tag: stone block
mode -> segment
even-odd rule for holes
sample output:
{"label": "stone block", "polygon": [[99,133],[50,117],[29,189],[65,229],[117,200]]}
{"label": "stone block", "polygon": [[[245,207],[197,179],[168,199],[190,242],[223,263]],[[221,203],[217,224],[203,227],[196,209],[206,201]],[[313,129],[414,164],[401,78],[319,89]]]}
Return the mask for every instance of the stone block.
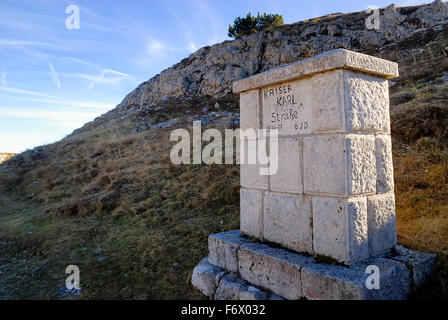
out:
{"label": "stone block", "polygon": [[244,238],[240,237],[240,230],[233,230],[233,231],[222,233],[210,235],[208,239],[209,253],[208,261],[213,264],[231,272],[238,272],[238,263],[237,252],[241,243],[245,242]]}
{"label": "stone block", "polygon": [[[301,272],[302,276],[302,284],[304,296],[308,299],[313,300],[403,300],[407,298],[410,292],[410,274],[405,264],[388,259],[379,258],[363,264],[359,264],[349,268],[340,266],[321,264],[315,264],[303,267]],[[373,284],[373,277],[369,278],[372,274],[368,267],[373,266],[377,267],[379,285],[378,289],[372,286],[367,287],[367,283]]]}
{"label": "stone block", "polygon": [[326,197],[313,197],[312,203],[313,213],[313,241],[315,253],[323,256],[330,257],[338,261],[349,265],[363,261],[369,258],[368,228],[367,225],[367,202],[364,197],[356,198],[343,198],[339,199]]}
{"label": "stone block", "polygon": [[282,249],[276,248],[272,248],[266,245],[252,244],[250,245],[243,245],[238,252],[239,272],[241,278],[253,284],[273,292],[275,294],[293,300],[302,298],[302,292],[300,271],[303,266],[313,262],[312,258],[294,254]]}
{"label": "stone block", "polygon": [[394,188],[393,164],[392,153],[392,145],[390,136],[385,135],[376,136],[375,142],[376,150],[377,181],[377,194],[393,192]]}
{"label": "stone block", "polygon": [[245,291],[241,292],[240,296],[240,300],[266,300],[268,299],[268,295],[263,291],[256,288],[252,286],[249,286],[247,291]]}
{"label": "stone block", "polygon": [[376,182],[377,178],[376,169],[375,144],[375,140],[374,136],[366,135],[350,135],[346,137],[348,165],[347,179],[348,185],[348,195],[352,196],[367,194],[376,194]]}
{"label": "stone block", "polygon": [[278,170],[276,174],[269,176],[270,182],[270,187],[272,191],[295,193],[303,193],[302,182],[302,140],[299,138],[280,138],[278,141]]}
{"label": "stone block", "polygon": [[268,296],[267,293],[252,286],[248,283],[233,274],[226,274],[221,280],[214,296],[214,300],[266,300]]}
{"label": "stone block", "polygon": [[240,228],[242,233],[253,237],[262,238],[263,234],[262,232],[263,228],[262,222],[263,216],[262,208],[263,198],[263,191],[242,189],[240,191]]}
{"label": "stone block", "polygon": [[250,188],[268,190],[268,175],[262,175],[260,171],[261,165],[258,160],[258,156],[257,149],[258,140],[247,141],[242,138],[243,147],[240,152],[240,159],[241,163],[240,168],[240,183],[243,188]]}
{"label": "stone block", "polygon": [[305,193],[326,195],[349,196],[353,196],[367,194],[375,194],[376,190],[376,170],[375,147],[374,136],[366,135],[324,135],[304,138],[303,146],[304,172],[304,189]]}
{"label": "stone block", "polygon": [[364,131],[390,134],[389,96],[389,92],[388,81],[379,77],[350,71],[344,71],[345,102],[346,108],[346,122],[348,131]]}
{"label": "stone block", "polygon": [[207,258],[205,258],[194,268],[191,280],[192,285],[202,292],[205,295],[212,298],[214,294],[222,276],[226,273],[220,268],[216,266],[209,263]]}
{"label": "stone block", "polygon": [[347,174],[346,155],[346,145],[342,136],[338,135],[319,136],[307,137],[303,139],[303,154],[304,176],[304,193],[337,194],[343,195],[347,194],[346,178]]}
{"label": "stone block", "polygon": [[311,79],[313,89],[312,94],[313,98],[312,103],[313,123],[313,133],[330,132],[343,132],[345,120],[344,99],[343,74],[343,70],[337,70],[314,75]]}
{"label": "stone block", "polygon": [[251,129],[258,130],[260,127],[260,118],[259,110],[260,112],[259,95],[259,90],[251,90],[240,95],[240,129],[243,130]]}
{"label": "stone block", "polygon": [[394,248],[394,255],[391,259],[404,263],[410,269],[412,277],[412,287],[417,288],[425,283],[432,274],[436,269],[437,261],[437,254],[428,253],[415,251],[407,249],[399,245]]}
{"label": "stone block", "polygon": [[[365,284],[365,295],[364,299],[373,300],[404,300],[409,296],[410,292],[411,279],[410,272],[404,263],[403,263],[389,259],[379,258],[369,261],[369,265],[378,267],[379,273],[379,289],[367,289]],[[365,276],[365,282],[369,281],[367,273]]]}
{"label": "stone block", "polygon": [[310,300],[361,300],[364,296],[364,282],[363,284],[364,275],[361,269],[352,269],[339,266],[320,264],[316,264],[302,268],[302,284],[304,297]]}
{"label": "stone block", "polygon": [[386,253],[392,249],[397,244],[395,205],[395,200],[393,192],[388,194],[383,194],[367,197],[367,208],[370,255],[375,256]]}
{"label": "stone block", "polygon": [[266,192],[264,197],[263,238],[268,241],[280,244],[285,247],[298,252],[308,253],[312,254],[313,250],[312,241],[313,243],[312,226],[311,201],[310,197],[300,195],[296,195],[277,193],[270,193]]}
{"label": "stone block", "polygon": [[268,190],[268,175],[260,175],[260,164],[243,164],[243,162],[240,166],[240,183],[243,188],[252,188],[257,189]]}

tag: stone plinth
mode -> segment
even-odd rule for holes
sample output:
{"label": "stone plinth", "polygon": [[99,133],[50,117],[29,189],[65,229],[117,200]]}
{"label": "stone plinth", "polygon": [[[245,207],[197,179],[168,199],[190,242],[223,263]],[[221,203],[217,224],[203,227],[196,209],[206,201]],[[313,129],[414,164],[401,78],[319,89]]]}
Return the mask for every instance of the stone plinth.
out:
{"label": "stone plinth", "polygon": [[241,164],[241,230],[244,234],[277,244],[300,253],[326,256],[348,265],[364,261],[387,252],[396,245],[395,210],[389,112],[388,79],[398,76],[398,67],[396,63],[345,50],[336,50],[268,71],[234,83],[234,92],[241,94],[240,106],[241,129],[278,129],[278,159],[279,169],[275,175],[265,176],[259,175],[260,164]]}
{"label": "stone plinth", "polygon": [[[368,261],[350,266],[332,265],[317,262],[315,258],[279,248],[274,248],[266,244],[253,242],[248,238],[241,235],[239,229],[209,236],[209,257],[204,259],[193,271],[192,284],[208,297],[221,300],[253,300],[282,299],[295,300],[299,299],[322,300],[404,300],[410,293],[412,289],[418,287],[433,270],[436,263],[436,255],[411,251],[399,246],[395,247],[389,254],[379,258],[370,258]],[[380,276],[378,289],[367,287],[366,282],[369,275],[366,271],[369,266],[377,266]]]}

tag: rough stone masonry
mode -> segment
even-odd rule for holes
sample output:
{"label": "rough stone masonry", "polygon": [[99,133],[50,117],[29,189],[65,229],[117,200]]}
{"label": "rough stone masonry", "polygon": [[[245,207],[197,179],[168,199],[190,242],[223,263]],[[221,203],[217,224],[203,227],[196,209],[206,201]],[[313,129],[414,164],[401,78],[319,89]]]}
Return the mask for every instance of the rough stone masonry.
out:
{"label": "rough stone masonry", "polygon": [[[240,230],[209,236],[209,256],[193,272],[192,283],[205,294],[216,299],[265,299],[272,298],[301,299],[403,299],[432,272],[436,259],[434,255],[409,251],[397,245],[392,155],[390,132],[388,79],[398,77],[398,65],[393,62],[346,50],[334,50],[311,58],[279,67],[234,83],[233,91],[240,94],[241,129],[278,129],[278,172],[271,176],[260,176],[258,164],[241,164],[241,191]],[[380,287],[372,289],[366,286],[367,266],[374,266],[379,269]],[[317,261],[334,261],[331,265]]]}

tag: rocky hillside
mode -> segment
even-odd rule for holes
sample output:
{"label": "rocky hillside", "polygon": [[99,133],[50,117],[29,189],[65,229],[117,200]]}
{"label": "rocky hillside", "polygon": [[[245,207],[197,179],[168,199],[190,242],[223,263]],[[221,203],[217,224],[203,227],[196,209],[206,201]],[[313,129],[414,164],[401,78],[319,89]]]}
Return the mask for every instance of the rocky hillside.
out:
{"label": "rocky hillside", "polygon": [[[394,4],[381,11],[380,30],[367,30],[366,25],[367,13],[335,14],[280,27],[270,32],[263,32],[239,39],[201,48],[179,63],[140,85],[123,100],[120,106],[149,106],[167,97],[207,95],[215,97],[230,94],[232,82],[281,65],[337,48],[342,48],[370,53],[379,56],[386,50],[400,42],[405,42],[416,35],[432,31],[441,32],[448,20],[448,6],[440,1],[425,6],[396,8]],[[404,59],[410,54],[415,53],[415,48],[408,50],[404,50],[394,60]]]}
{"label": "rocky hillside", "polygon": [[[212,126],[221,130],[239,126],[239,98],[230,92],[232,81],[290,62],[333,49],[342,48],[359,51],[398,62],[400,67],[400,77],[390,83],[390,87],[398,235],[399,243],[420,250],[440,253],[440,271],[426,291],[414,294],[418,298],[437,293],[437,298],[447,297],[448,207],[448,5],[436,0],[431,5],[397,8],[393,5],[381,10],[380,30],[368,30],[365,25],[366,13],[335,14],[279,27],[273,30],[203,48],[136,88],[116,108],[82,127],[61,141],[24,152],[0,165],[0,298],[54,298],[61,299],[94,298],[158,298],[201,298],[190,286],[191,271],[207,252],[207,234],[239,228],[239,166],[173,165],[168,158],[172,143],[168,137],[174,128],[191,128],[192,120],[202,120],[203,127]],[[66,267],[69,263],[79,265],[81,272],[82,292],[67,292],[64,288]]]}

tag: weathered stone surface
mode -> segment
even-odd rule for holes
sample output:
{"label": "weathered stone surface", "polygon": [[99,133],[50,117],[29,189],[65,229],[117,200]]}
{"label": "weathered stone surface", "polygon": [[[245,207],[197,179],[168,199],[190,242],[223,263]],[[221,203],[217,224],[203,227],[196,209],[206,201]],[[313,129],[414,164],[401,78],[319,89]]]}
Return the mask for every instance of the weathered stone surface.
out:
{"label": "weathered stone surface", "polygon": [[390,133],[389,98],[389,90],[387,80],[372,76],[348,71],[344,72],[345,99],[347,114],[347,129],[351,131],[371,131],[385,133]]}
{"label": "weathered stone surface", "polygon": [[266,192],[264,199],[264,215],[263,219],[264,229],[263,238],[268,241],[280,244],[285,247],[300,252],[313,253],[312,238],[312,225],[311,202],[310,197],[299,195],[294,195],[278,193],[272,193]]}
{"label": "weathered stone surface", "polygon": [[302,284],[304,297],[310,300],[358,300],[363,299],[364,295],[363,271],[359,269],[351,269],[337,266],[321,264],[315,264],[313,265],[302,269]]}
{"label": "weathered stone surface", "polygon": [[[364,289],[365,294],[364,299],[377,300],[403,300],[407,298],[410,293],[411,279],[410,273],[405,264],[390,259],[378,258],[369,262],[369,265],[377,266],[379,269],[379,289],[368,289],[364,285],[365,291]],[[365,281],[369,281],[367,279],[368,275],[365,275]],[[362,269],[366,270],[365,265]]]}
{"label": "weathered stone surface", "polygon": [[222,276],[224,275],[224,271],[220,268],[214,265],[209,263],[207,258],[205,258],[194,268],[191,280],[192,285],[201,291],[205,295],[212,298],[214,294]]}
{"label": "weathered stone surface", "polygon": [[367,221],[367,205],[365,197],[357,198],[339,199],[324,197],[313,197],[312,203],[313,211],[313,230],[314,252],[317,254],[330,257],[344,263],[349,264],[357,263],[365,260],[369,258],[369,251]]}
{"label": "weathered stone surface", "polygon": [[213,264],[222,268],[228,271],[234,272],[238,272],[238,263],[237,252],[241,244],[249,240],[246,240],[240,236],[240,230],[234,230],[228,232],[210,235],[208,239],[209,250],[209,254],[208,261]]}
{"label": "weathered stone surface", "polygon": [[377,193],[380,194],[391,192],[393,192],[394,188],[393,164],[392,153],[392,147],[391,140],[390,136],[381,135],[376,137],[375,141],[376,149],[376,155],[377,177]]}
{"label": "weathered stone surface", "polygon": [[[203,287],[205,282],[207,288],[206,292],[210,293],[215,288],[214,299],[236,300],[279,299],[299,299],[303,297],[310,299],[373,299],[390,300],[405,299],[410,292],[411,282],[415,285],[421,285],[433,269],[436,259],[435,255],[411,251],[400,246],[396,246],[389,258],[377,258],[353,265],[349,267],[318,263],[312,258],[264,244],[250,242],[236,230],[210,236],[221,241],[221,246],[212,246],[211,250],[236,251],[239,275],[232,273],[223,273],[228,271],[209,264],[205,258],[196,269],[206,271],[200,272],[195,271],[192,280],[193,284],[198,283]],[[376,267],[379,272],[379,289],[367,285],[372,282],[371,273]],[[201,278],[207,281],[196,281],[196,274],[204,274]],[[199,268],[202,264],[207,267]]]}
{"label": "weathered stone surface", "polygon": [[441,20],[444,21],[448,20],[448,7],[446,3],[444,3],[440,0],[435,0],[429,5],[421,7],[410,15],[412,17],[424,20],[426,25],[429,25],[440,22]]}
{"label": "weathered stone surface", "polygon": [[348,195],[356,196],[366,194],[375,194],[376,190],[376,182],[377,178],[376,169],[375,146],[375,140],[373,136],[367,135],[349,135],[346,139],[346,143],[348,170],[347,174],[348,190]]}
{"label": "weathered stone surface", "polygon": [[260,174],[260,164],[240,164],[240,174],[241,186],[245,188],[251,188],[267,190],[268,188],[268,176]]}
{"label": "weathered stone surface", "polygon": [[269,176],[270,182],[271,191],[297,193],[302,193],[303,189],[302,184],[302,140],[299,138],[281,138],[278,142],[278,170],[276,174]]}
{"label": "weathered stone surface", "polygon": [[240,295],[242,291],[247,291],[247,287],[241,279],[238,279],[235,275],[231,274],[226,274],[221,280],[214,296],[214,300],[240,300]]}
{"label": "weathered stone surface", "polygon": [[309,79],[299,79],[301,80],[284,83],[274,86],[269,86],[261,89],[262,103],[262,128],[269,130],[277,128],[279,137],[286,136],[296,136],[300,134],[304,134],[311,133],[313,128],[313,111],[314,105],[313,98],[313,82]]}
{"label": "weathered stone surface", "polygon": [[245,291],[241,292],[240,296],[240,300],[264,300],[268,299],[268,295],[263,291],[256,288],[252,286],[249,286],[247,291]]}
{"label": "weathered stone surface", "polygon": [[261,165],[257,155],[257,150],[258,140],[248,140],[244,137],[240,136],[242,147],[240,151],[240,159],[241,163],[240,168],[240,181],[242,187],[246,188],[250,188],[268,190],[268,175],[262,175],[260,172]]}
{"label": "weathered stone surface", "polygon": [[437,262],[437,255],[435,254],[413,251],[405,248],[399,245],[394,248],[394,255],[391,259],[404,263],[410,269],[412,277],[412,284],[414,288],[423,285],[425,282],[435,270]]}
{"label": "weathered stone surface", "polygon": [[346,152],[347,152],[344,140],[340,135],[330,135],[326,136],[319,136],[307,137],[303,139],[304,190],[305,193],[330,194],[336,194],[343,195],[347,194],[346,175],[347,177]]}
{"label": "weathered stone surface", "polygon": [[262,238],[263,234],[263,213],[262,209],[263,197],[263,192],[256,190],[248,190],[242,188],[240,191],[240,228],[242,233],[251,236]]}
{"label": "weathered stone surface", "polygon": [[302,293],[300,271],[303,266],[312,263],[313,259],[298,255],[293,254],[281,249],[275,249],[265,245],[252,244],[242,246],[238,252],[239,270],[240,276],[245,280],[251,283],[271,291],[276,294],[289,299],[301,299]]}
{"label": "weathered stone surface", "polygon": [[344,103],[343,70],[336,70],[331,72],[327,72],[315,75],[311,78],[312,90],[309,94],[313,97],[312,113],[313,113],[312,129],[314,133],[329,132],[342,132],[344,129],[345,116]]}
{"label": "weathered stone surface", "polygon": [[304,187],[305,193],[315,194],[349,196],[367,194],[374,194],[376,191],[376,171],[375,148],[374,137],[369,135],[325,135],[304,138],[303,154],[304,162]]}
{"label": "weathered stone surface", "polygon": [[256,130],[260,129],[259,113],[260,109],[259,100],[259,90],[254,90],[247,92],[240,95],[240,130],[246,130],[250,128]]}
{"label": "weathered stone surface", "polygon": [[256,88],[264,87],[275,83],[279,83],[292,80],[317,73],[338,69],[350,69],[373,74],[386,78],[394,78],[398,76],[398,66],[396,63],[343,49],[337,49],[316,56],[286,65],[269,71],[269,73],[261,73],[233,83],[233,92],[238,93]]}
{"label": "weathered stone surface", "polygon": [[214,295],[214,300],[264,300],[268,299],[268,293],[255,287],[238,277],[234,274],[225,274],[221,279]]}
{"label": "weathered stone surface", "polygon": [[391,250],[397,244],[395,205],[395,200],[394,193],[384,194],[367,197],[367,209],[369,237],[370,256],[377,256]]}

